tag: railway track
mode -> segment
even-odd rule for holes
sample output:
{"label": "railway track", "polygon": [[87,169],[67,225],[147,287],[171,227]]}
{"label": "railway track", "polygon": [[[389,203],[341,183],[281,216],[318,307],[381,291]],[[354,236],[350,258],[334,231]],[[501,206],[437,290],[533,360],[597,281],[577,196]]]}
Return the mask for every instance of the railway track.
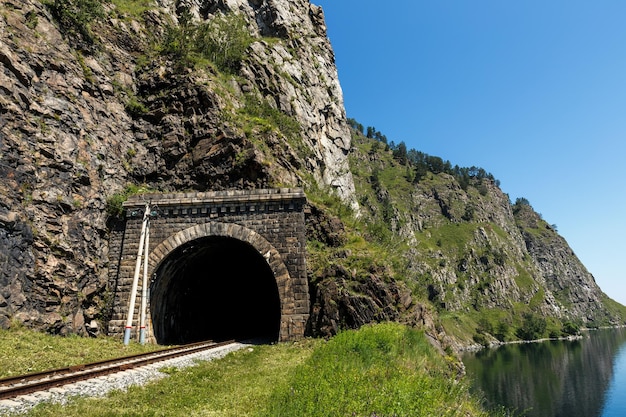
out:
{"label": "railway track", "polygon": [[232,344],[234,340],[224,342],[202,342],[164,349],[157,351],[73,366],[0,379],[0,400],[11,399],[19,396],[47,390],[69,384],[119,372],[183,356]]}

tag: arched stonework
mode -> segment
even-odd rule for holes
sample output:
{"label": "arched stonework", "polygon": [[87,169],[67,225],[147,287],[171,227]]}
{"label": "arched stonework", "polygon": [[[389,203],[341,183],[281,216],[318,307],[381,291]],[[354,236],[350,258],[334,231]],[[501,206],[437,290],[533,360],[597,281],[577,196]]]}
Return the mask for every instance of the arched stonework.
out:
{"label": "arched stonework", "polygon": [[228,223],[209,222],[204,224],[200,224],[178,232],[165,240],[152,250],[149,256],[149,277],[157,270],[161,262],[169,256],[174,250],[188,242],[206,237],[216,236],[233,238],[249,244],[255,248],[265,259],[273,272],[278,289],[281,302],[281,317],[287,317],[289,313],[285,301],[294,298],[289,284],[291,281],[288,270],[279,252],[263,237],[254,231],[236,224]]}

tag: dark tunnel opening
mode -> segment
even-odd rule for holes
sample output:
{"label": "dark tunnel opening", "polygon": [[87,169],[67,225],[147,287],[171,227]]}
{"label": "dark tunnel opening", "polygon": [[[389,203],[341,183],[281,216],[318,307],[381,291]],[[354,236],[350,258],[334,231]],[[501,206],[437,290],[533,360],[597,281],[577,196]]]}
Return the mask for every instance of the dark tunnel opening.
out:
{"label": "dark tunnel opening", "polygon": [[218,341],[255,339],[270,342],[278,340],[281,314],[278,290],[274,275],[267,262],[256,249],[247,243],[233,238],[214,236],[195,240],[176,249],[163,261],[157,270],[151,286],[150,307],[154,335],[158,344],[183,344],[206,340]]}

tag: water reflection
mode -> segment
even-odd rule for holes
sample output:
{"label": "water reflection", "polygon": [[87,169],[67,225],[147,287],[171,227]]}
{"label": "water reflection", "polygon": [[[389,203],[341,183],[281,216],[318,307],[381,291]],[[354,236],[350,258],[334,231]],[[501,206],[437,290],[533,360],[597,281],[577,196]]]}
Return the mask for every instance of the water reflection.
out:
{"label": "water reflection", "polygon": [[614,357],[620,348],[626,341],[626,329],[596,331],[587,333],[584,339],[575,341],[554,341],[539,343],[507,345],[497,349],[488,349],[475,353],[465,355],[463,359],[469,377],[474,380],[475,389],[481,392],[490,407],[503,405],[529,417],[592,417],[601,415],[604,404],[605,394],[612,379]]}
{"label": "water reflection", "polygon": [[626,396],[624,395],[626,390],[626,343],[621,346],[621,347],[616,357],[613,368],[614,369],[613,378],[606,396],[602,417],[622,417],[626,416]]}

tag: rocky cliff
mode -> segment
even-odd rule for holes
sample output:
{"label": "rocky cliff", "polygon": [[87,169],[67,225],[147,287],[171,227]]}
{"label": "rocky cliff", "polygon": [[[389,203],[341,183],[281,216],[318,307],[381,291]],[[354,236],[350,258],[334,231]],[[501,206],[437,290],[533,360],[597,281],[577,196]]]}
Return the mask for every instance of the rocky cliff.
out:
{"label": "rocky cliff", "polygon": [[[416,181],[412,166],[399,162],[380,144],[351,131],[346,117],[332,49],[326,34],[323,11],[306,0],[166,0],[148,1],[114,0],[104,3],[87,0],[0,0],[0,305],[0,327],[20,323],[58,333],[98,333],[107,317],[109,233],[119,212],[119,202],[130,193],[143,190],[164,191],[239,189],[284,186],[304,186],[312,200],[308,218],[309,260],[312,306],[309,334],[329,336],[342,327],[355,327],[371,321],[397,320],[423,325],[438,334],[446,323],[448,331],[494,338],[497,332],[490,323],[499,320],[508,324],[505,337],[513,337],[521,314],[532,312],[558,321],[577,320],[583,323],[623,323],[620,308],[607,308],[607,299],[564,241],[528,207],[515,207],[493,182],[473,179],[469,187],[446,173],[425,173]],[[441,320],[432,316],[439,309]]]}
{"label": "rocky cliff", "polygon": [[[351,140],[332,52],[325,30],[322,10],[306,1],[230,1],[148,2],[118,1],[102,4],[85,0],[61,0],[45,4],[36,0],[1,0],[0,7],[0,256],[0,326],[7,327],[14,321],[60,333],[96,331],[107,298],[108,202],[132,184],[159,191],[298,186],[333,189],[346,203],[356,208],[353,183],[347,158]],[[201,28],[213,19],[244,15],[245,53],[226,72],[173,40],[177,34]]]}

